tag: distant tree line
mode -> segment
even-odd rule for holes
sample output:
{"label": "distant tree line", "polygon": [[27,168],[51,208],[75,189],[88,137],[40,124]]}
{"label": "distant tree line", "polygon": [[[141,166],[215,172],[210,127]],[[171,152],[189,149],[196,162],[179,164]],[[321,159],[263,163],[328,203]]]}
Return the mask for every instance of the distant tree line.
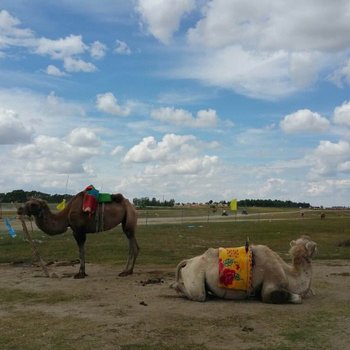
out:
{"label": "distant tree line", "polygon": [[289,200],[285,201],[280,200],[262,199],[244,199],[246,200],[241,200],[237,201],[237,205],[240,207],[277,207],[298,208],[309,208],[312,206],[308,203],[302,202],[293,202]]}
{"label": "distant tree line", "polygon": [[35,191],[14,190],[14,191],[6,193],[0,193],[0,202],[6,203],[17,202],[22,203],[33,197],[42,199],[48,202],[49,203],[58,203],[62,201],[64,199],[68,200],[74,196],[66,194],[65,195],[57,194],[52,195],[36,191]]}
{"label": "distant tree line", "polygon": [[140,207],[141,208],[153,206],[154,207],[172,207],[175,205],[175,201],[174,199],[159,201],[161,200],[158,200],[154,197],[151,199],[147,197],[143,197],[141,198],[135,198],[133,199],[133,203],[136,207]]}
{"label": "distant tree line", "polygon": [[[64,199],[68,200],[74,196],[67,194],[55,194],[53,195],[36,191],[15,190],[7,193],[0,193],[0,202],[5,203],[17,202],[22,203],[33,197],[42,199],[50,203],[59,203]],[[308,203],[302,202],[297,202],[267,199],[246,199],[242,200],[238,200],[236,204],[240,207],[277,207],[300,208],[309,208],[312,206]],[[140,198],[134,198],[133,201],[134,205],[138,207],[172,207],[176,204],[174,199],[159,201],[154,196],[151,200],[149,197],[142,197]],[[230,201],[223,200],[219,202],[215,202],[211,200],[205,204],[212,206],[213,205],[229,205]],[[193,202],[192,204],[198,204]]]}

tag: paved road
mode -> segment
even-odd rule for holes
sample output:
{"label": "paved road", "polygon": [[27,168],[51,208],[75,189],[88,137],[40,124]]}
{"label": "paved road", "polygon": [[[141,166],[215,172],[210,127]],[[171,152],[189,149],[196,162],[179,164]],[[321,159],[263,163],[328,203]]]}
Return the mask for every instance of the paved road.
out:
{"label": "paved road", "polygon": [[[246,214],[248,215],[241,214],[225,216],[216,215],[204,216],[180,217],[149,218],[139,218],[138,223],[139,225],[143,225],[147,224],[151,225],[155,224],[179,224],[183,223],[214,222],[224,222],[247,221],[263,221],[280,220],[287,219],[284,217],[279,218],[278,215],[293,214],[298,214],[301,212],[298,210],[294,211],[282,212],[271,212],[255,214]],[[294,218],[299,220],[299,217]],[[289,221],[292,218],[288,218]]]}

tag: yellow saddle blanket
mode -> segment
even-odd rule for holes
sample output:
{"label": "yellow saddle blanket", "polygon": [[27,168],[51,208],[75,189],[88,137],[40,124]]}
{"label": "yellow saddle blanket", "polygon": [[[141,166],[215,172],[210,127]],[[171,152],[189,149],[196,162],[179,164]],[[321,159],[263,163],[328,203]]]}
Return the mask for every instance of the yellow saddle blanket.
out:
{"label": "yellow saddle blanket", "polygon": [[244,247],[230,248],[219,248],[219,287],[247,291],[251,291],[252,281],[252,253],[250,249],[243,246]]}

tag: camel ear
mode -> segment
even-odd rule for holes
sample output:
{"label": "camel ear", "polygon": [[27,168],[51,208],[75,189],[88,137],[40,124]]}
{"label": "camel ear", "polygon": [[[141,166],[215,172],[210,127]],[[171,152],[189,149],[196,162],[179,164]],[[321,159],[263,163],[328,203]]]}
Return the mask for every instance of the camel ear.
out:
{"label": "camel ear", "polygon": [[315,252],[316,254],[317,248],[317,244],[315,242],[311,241],[307,243],[306,244],[305,246],[309,254],[309,256],[313,256],[314,254]]}
{"label": "camel ear", "polygon": [[294,240],[293,239],[290,243],[291,248],[292,247],[296,245],[296,241]]}

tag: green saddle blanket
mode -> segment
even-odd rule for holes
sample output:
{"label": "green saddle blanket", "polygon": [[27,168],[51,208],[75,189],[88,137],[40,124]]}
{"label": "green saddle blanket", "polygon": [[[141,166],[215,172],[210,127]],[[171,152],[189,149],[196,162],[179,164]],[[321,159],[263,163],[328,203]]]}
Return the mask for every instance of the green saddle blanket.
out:
{"label": "green saddle blanket", "polygon": [[107,193],[99,193],[98,200],[99,203],[102,203],[111,202],[112,200],[111,194]]}

